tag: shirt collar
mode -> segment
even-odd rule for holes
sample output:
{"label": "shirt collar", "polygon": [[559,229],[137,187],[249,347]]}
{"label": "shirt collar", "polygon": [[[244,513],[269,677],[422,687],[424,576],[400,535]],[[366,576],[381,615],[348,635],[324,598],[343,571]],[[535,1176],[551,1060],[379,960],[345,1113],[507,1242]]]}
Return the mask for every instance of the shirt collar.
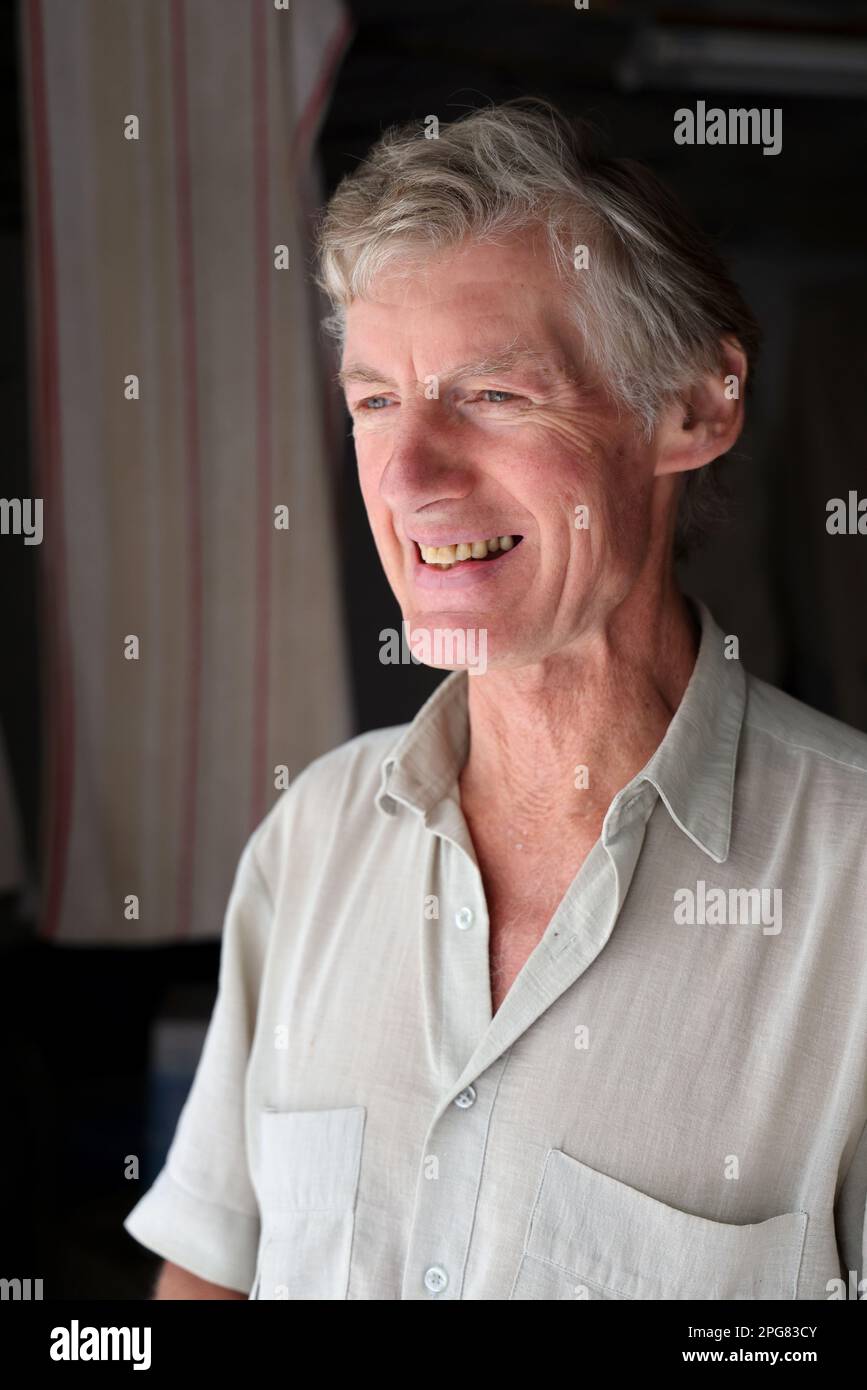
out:
{"label": "shirt collar", "polygon": [[[729,853],[736,759],[746,700],[746,677],[739,661],[725,657],[724,635],[701,599],[690,599],[702,628],[699,649],[692,675],[663,739],[643,769],[614,798],[604,819],[603,838],[612,835],[624,810],[645,782],[655,788],[677,827],[717,862],[723,862]],[[447,794],[457,801],[457,780],[469,751],[467,683],[471,678],[466,671],[454,671],[445,678],[407,726],[384,758],[375,803],[382,814],[395,815],[398,802],[428,816]]]}
{"label": "shirt collar", "polygon": [[729,853],[737,753],[746,702],[746,677],[739,660],[725,656],[725,636],[702,601],[692,597],[691,602],[701,625],[700,645],[694,669],[680,703],[662,740],[645,766],[615,798],[611,808],[630,794],[639,783],[649,782],[656,789],[674,821],[684,833],[718,863],[725,862]]}

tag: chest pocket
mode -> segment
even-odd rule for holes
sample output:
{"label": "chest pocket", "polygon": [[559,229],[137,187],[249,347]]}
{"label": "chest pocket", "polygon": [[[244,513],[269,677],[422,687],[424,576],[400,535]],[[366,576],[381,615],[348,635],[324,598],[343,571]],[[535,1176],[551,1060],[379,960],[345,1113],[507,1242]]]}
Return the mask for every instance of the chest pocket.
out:
{"label": "chest pocket", "polygon": [[259,1160],[256,1185],[260,1208],[260,1239],[256,1274],[250,1299],[269,1300],[341,1300],[347,1297],[365,1112],[362,1106],[328,1110],[287,1112],[259,1111]]}
{"label": "chest pocket", "polygon": [[509,1297],[515,1300],[587,1299],[592,1300],[698,1300],[795,1299],[807,1219],[803,1211],[788,1212],[748,1226],[713,1221],[679,1210],[589,1167],[558,1149],[549,1149],[529,1224],[522,1259]]}

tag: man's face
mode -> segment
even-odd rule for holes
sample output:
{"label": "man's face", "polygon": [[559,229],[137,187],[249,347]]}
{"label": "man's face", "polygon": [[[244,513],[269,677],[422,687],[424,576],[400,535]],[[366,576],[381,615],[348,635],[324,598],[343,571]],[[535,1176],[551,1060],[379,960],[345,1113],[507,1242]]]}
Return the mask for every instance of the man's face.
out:
{"label": "man's face", "polygon": [[[567,287],[550,264],[542,243],[528,235],[495,247],[476,243],[388,270],[373,282],[369,296],[349,305],[342,372],[353,425],[361,488],[381,562],[410,629],[485,629],[488,666],[522,666],[545,659],[600,624],[632,588],[648,552],[654,458],[633,422],[583,369],[581,336],[563,307]],[[510,548],[441,569],[423,561],[419,547],[475,543],[505,536],[522,538]]]}

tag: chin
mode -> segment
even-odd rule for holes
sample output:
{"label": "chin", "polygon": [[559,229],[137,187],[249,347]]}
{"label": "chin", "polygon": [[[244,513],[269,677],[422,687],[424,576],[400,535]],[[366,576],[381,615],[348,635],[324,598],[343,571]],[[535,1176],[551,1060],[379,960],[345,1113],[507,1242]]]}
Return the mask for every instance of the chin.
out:
{"label": "chin", "polygon": [[405,619],[404,624],[407,635],[407,647],[422,664],[438,670],[467,670],[473,676],[497,669],[517,669],[538,659],[535,644],[516,640],[516,635],[506,622],[494,624],[480,616],[477,622],[473,615],[449,612],[435,614],[427,613]]}
{"label": "chin", "polygon": [[475,674],[482,674],[488,668],[489,652],[489,633],[486,627],[475,626],[469,616],[457,613],[427,614],[416,616],[411,615],[403,620],[408,649],[420,663],[436,669],[449,670],[466,669]]}

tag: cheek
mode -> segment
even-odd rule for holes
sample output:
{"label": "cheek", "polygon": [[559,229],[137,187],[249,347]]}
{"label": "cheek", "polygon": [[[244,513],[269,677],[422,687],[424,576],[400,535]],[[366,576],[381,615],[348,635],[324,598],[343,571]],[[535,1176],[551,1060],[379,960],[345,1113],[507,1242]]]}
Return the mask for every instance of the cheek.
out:
{"label": "cheek", "polygon": [[385,465],[381,449],[377,449],[375,441],[369,437],[355,440],[355,453],[359,485],[368,511],[375,512],[382,509],[382,502],[379,489],[380,480]]}
{"label": "cheek", "polygon": [[603,414],[550,412],[535,419],[528,433],[531,444],[526,455],[535,477],[563,492],[576,493],[575,501],[590,503],[614,515],[645,496],[647,480],[639,448],[627,422]]}
{"label": "cheek", "polygon": [[534,418],[531,431],[537,437],[540,450],[553,451],[560,463],[587,477],[595,476],[617,451],[622,441],[618,440],[616,427],[608,419],[589,412],[573,413],[551,411],[541,413]]}
{"label": "cheek", "polygon": [[543,565],[546,570],[576,574],[592,569],[629,567],[641,548],[641,535],[646,527],[650,482],[634,440],[623,421],[593,414],[572,415],[552,411],[536,419],[528,433],[523,472],[531,492],[540,500],[538,510],[547,517],[548,540]]}
{"label": "cheek", "polygon": [[607,444],[602,427],[584,419],[572,420],[554,413],[537,419],[526,433],[522,458],[522,471],[526,484],[559,532],[563,524],[570,529],[569,543],[574,539],[576,507],[585,506],[596,517],[608,511],[606,480],[611,476]]}
{"label": "cheek", "polygon": [[379,485],[384,465],[376,456],[376,451],[367,447],[360,449],[356,445],[356,457],[359,486],[373,539],[383,564],[387,567],[400,550],[400,542],[395,534],[390,509],[382,498]]}

